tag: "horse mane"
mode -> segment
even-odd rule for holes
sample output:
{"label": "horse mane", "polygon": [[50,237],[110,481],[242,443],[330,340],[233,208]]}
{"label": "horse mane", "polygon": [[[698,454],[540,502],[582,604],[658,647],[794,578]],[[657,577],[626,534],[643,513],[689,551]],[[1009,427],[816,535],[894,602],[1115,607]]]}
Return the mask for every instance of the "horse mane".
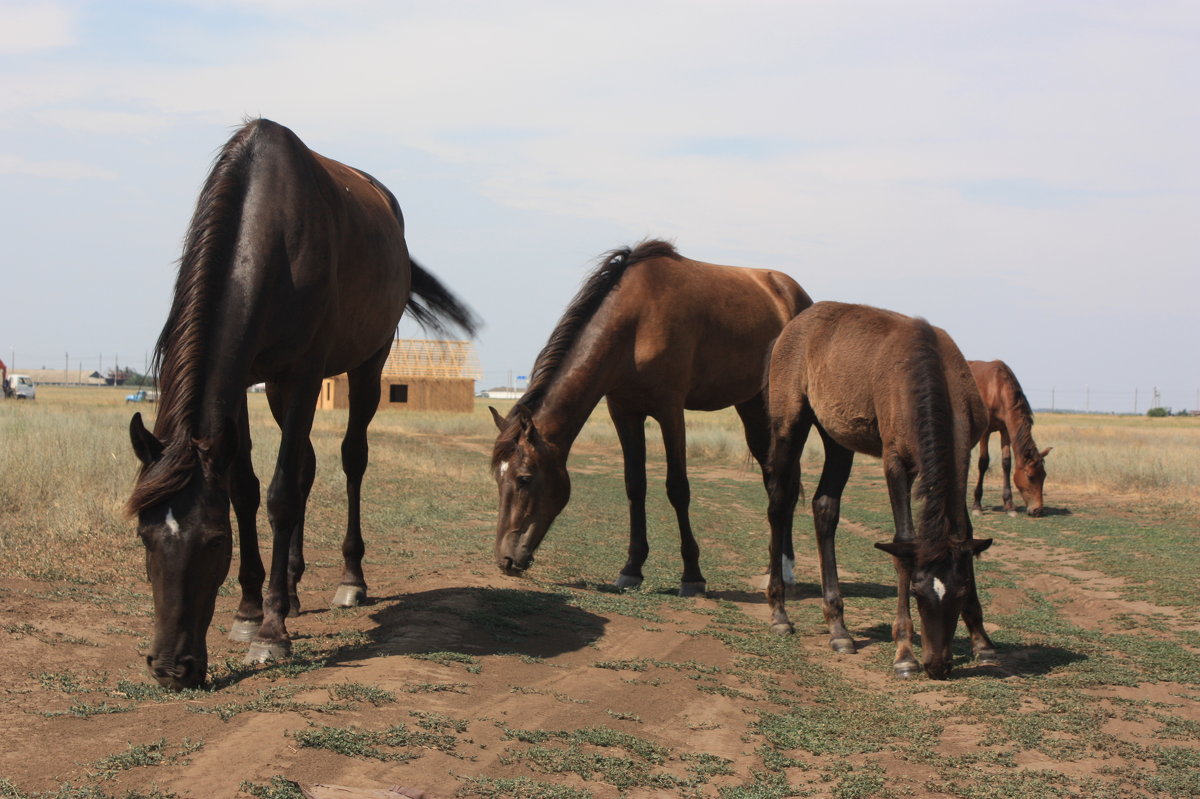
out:
{"label": "horse mane", "polygon": [[265,120],[253,120],[242,126],[218,153],[198,199],[197,206],[186,234],[171,307],[155,347],[151,372],[157,373],[160,393],[154,435],[166,446],[161,459],[143,466],[125,510],[131,515],[159,502],[188,484],[197,461],[193,438],[202,390],[206,339],[224,275],[223,269],[233,253],[254,150],[255,135]]}
{"label": "horse mane", "polygon": [[[564,362],[581,333],[594,316],[603,302],[617,286],[628,269],[641,262],[655,258],[681,259],[680,255],[670,242],[647,238],[633,248],[625,247],[614,249],[605,254],[599,264],[585,279],[583,285],[569,304],[535,361],[527,390],[514,405],[508,416],[510,420],[531,416],[542,404],[550,386],[557,377]],[[512,452],[523,425],[507,424],[496,441],[493,456],[493,465],[504,459]]]}
{"label": "horse mane", "polygon": [[1009,366],[1001,360],[998,364],[1001,379],[1012,393],[1012,412],[1017,416],[1017,424],[1009,432],[1013,445],[1026,461],[1035,463],[1042,459],[1031,434],[1034,418],[1030,404],[1019,382]]}
{"label": "horse mane", "polygon": [[918,532],[917,562],[927,563],[944,557],[951,541],[953,502],[959,491],[954,454],[954,415],[950,397],[950,391],[935,331],[927,321],[919,318],[914,320],[916,338],[914,350],[909,360],[913,389],[920,478],[919,493],[924,500]]}

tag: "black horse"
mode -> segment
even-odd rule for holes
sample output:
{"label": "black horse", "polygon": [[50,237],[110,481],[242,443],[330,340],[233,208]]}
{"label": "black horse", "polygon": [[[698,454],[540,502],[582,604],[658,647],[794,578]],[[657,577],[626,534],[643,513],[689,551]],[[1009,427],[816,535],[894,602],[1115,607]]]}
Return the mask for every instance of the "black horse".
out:
{"label": "black horse", "polygon": [[[247,661],[266,661],[291,651],[284,617],[299,610],[295,587],[304,569],[302,542],[305,508],[315,471],[315,456],[309,437],[322,378],[345,372],[349,375],[350,411],[342,452],[349,506],[343,551],[345,567],[335,604],[355,605],[365,597],[359,506],[360,484],[367,465],[367,428],[379,404],[381,371],[402,312],[440,329],[451,325],[473,334],[476,322],[470,310],[409,258],[401,213],[394,195],[369,175],[310,151],[290,129],[260,118],[241,127],[220,152],[202,190],[186,239],[172,305],[154,354],[160,374],[160,400],[153,434],[135,413],[130,428],[133,447],[143,466],[126,509],[138,517],[138,533],[145,545],[155,610],[155,637],[147,665],[160,684],[179,689],[203,684],[207,668],[206,632],[231,561],[232,535],[229,514],[231,500],[239,527],[241,600],[231,638],[252,641]],[[259,483],[252,470],[245,389],[265,381],[270,409],[281,430],[281,443],[267,501],[273,536],[273,554],[265,604],[261,593],[265,575],[254,522],[259,503]]]}

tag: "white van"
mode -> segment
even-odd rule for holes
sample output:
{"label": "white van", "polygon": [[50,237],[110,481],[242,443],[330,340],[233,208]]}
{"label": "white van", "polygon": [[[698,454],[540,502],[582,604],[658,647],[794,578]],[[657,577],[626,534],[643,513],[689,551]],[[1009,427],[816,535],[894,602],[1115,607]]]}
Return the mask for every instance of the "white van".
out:
{"label": "white van", "polygon": [[28,375],[18,374],[12,374],[7,377],[6,395],[16,399],[35,399],[36,395],[36,388],[34,383]]}

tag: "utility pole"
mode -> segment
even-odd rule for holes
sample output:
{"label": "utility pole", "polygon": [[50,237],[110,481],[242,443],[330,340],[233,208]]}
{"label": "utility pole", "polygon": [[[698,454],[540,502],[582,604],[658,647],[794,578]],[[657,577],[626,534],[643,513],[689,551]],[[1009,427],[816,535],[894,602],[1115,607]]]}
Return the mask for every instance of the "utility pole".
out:
{"label": "utility pole", "polygon": [[1138,390],[1135,386],[1134,395],[1134,402],[1133,413],[1136,415],[1138,411]]}
{"label": "utility pole", "polygon": [[1055,397],[1056,387],[1052,387],[1052,392],[1051,411],[1054,412],[1056,408],[1056,404]]}
{"label": "utility pole", "polygon": [[1085,411],[1090,413],[1090,386],[1085,385]]}

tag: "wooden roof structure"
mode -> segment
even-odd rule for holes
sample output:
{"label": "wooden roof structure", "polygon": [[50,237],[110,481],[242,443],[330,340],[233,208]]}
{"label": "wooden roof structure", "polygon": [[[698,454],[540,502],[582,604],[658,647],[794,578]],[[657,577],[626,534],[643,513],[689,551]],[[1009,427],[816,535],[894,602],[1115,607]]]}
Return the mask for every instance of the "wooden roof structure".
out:
{"label": "wooden roof structure", "polygon": [[407,339],[395,339],[382,372],[382,378],[410,378],[414,377],[480,379],[482,375],[480,364],[470,341]]}

